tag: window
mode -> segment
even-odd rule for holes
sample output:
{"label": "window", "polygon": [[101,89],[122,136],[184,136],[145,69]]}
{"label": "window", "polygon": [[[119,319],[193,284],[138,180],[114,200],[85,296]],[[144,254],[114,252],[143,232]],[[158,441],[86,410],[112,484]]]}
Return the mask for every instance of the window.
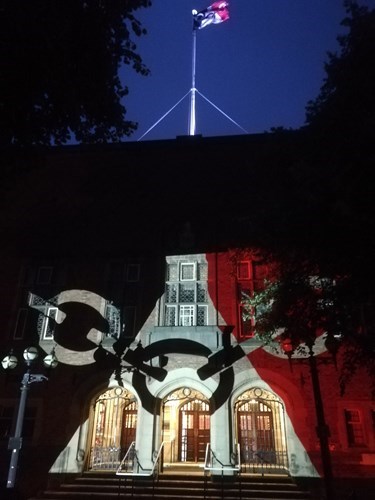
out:
{"label": "window", "polygon": [[208,321],[207,263],[189,262],[180,261],[178,262],[172,262],[167,265],[167,277],[165,293],[165,301],[164,322],[165,326],[202,326],[207,325]]}
{"label": "window", "polygon": [[123,308],[124,330],[124,336],[128,338],[132,338],[135,337],[135,327],[136,311],[136,307],[134,306],[126,306]]}
{"label": "window", "polygon": [[37,407],[26,407],[25,410],[23,425],[22,434],[24,439],[30,439],[33,437],[34,433],[35,426],[37,414]]}
{"label": "window", "polygon": [[24,338],[24,336],[28,315],[28,309],[24,308],[20,308],[17,315],[16,324],[13,337],[16,340],[20,340]]}
{"label": "window", "polygon": [[241,305],[239,307],[240,331],[241,337],[244,337],[249,338],[254,336],[255,320],[255,314],[250,314],[250,312]]}
{"label": "window", "polygon": [[347,434],[348,444],[349,447],[358,447],[365,446],[363,427],[359,410],[345,409],[344,411]]}
{"label": "window", "polygon": [[[15,406],[4,405],[0,404],[0,440],[9,439],[14,431],[16,415]],[[22,437],[25,439],[31,439],[34,434],[35,425],[37,414],[37,407],[33,406],[26,406],[25,408],[22,432]]]}
{"label": "window", "polygon": [[180,265],[180,280],[183,281],[191,280],[195,280],[195,263],[186,263],[182,262]]}
{"label": "window", "polygon": [[140,265],[138,264],[128,264],[127,268],[126,279],[129,282],[138,282],[140,277]]}
{"label": "window", "polygon": [[250,261],[241,261],[237,263],[237,276],[238,280],[247,280],[251,279],[251,265]]}
{"label": "window", "polygon": [[0,440],[7,439],[11,436],[12,424],[14,413],[14,408],[10,406],[5,406],[0,404]]}
{"label": "window", "polygon": [[255,308],[248,306],[245,307],[242,302],[253,295],[252,289],[245,287],[241,284],[239,284],[239,301],[240,299],[239,308],[239,317],[240,333],[241,337],[249,338],[254,336],[255,320]]}
{"label": "window", "polygon": [[114,338],[119,338],[121,329],[121,325],[120,314],[118,308],[111,303],[106,303],[105,317],[108,322],[109,328],[107,335]]}
{"label": "window", "polygon": [[35,271],[31,266],[27,265],[26,264],[21,270],[19,282],[20,286],[29,286],[33,283],[34,279],[34,275]]}
{"label": "window", "polygon": [[43,340],[50,340],[54,338],[54,328],[57,317],[58,312],[58,308],[56,307],[47,307],[45,316],[43,324],[42,337]]}
{"label": "window", "polygon": [[168,326],[174,326],[176,325],[177,315],[177,306],[166,305],[165,314],[165,325]]}
{"label": "window", "polygon": [[107,268],[107,281],[110,286],[114,285],[115,284],[123,284],[124,279],[124,275],[125,265],[123,261],[112,261],[108,263]]}
{"label": "window", "polygon": [[43,267],[39,267],[37,274],[37,284],[42,284],[40,285],[50,284],[52,280],[52,278],[53,268],[49,266],[41,266]]}
{"label": "window", "polygon": [[250,260],[238,261],[237,264],[237,286],[238,294],[237,298],[239,306],[238,307],[238,320],[240,337],[250,338],[254,336],[256,318],[256,314],[260,312],[260,305],[256,308],[244,307],[243,302],[246,301],[247,297],[252,297],[256,292],[263,291],[268,271],[267,265],[261,261],[249,259]]}

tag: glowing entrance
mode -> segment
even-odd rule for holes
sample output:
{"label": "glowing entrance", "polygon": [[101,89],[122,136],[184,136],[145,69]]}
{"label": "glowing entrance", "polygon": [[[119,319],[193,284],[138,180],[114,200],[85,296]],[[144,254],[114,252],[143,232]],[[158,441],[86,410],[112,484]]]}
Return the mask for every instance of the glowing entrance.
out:
{"label": "glowing entrance", "polygon": [[235,405],[237,440],[240,446],[241,462],[245,468],[280,469],[288,469],[285,433],[284,408],[281,402],[275,395],[257,388],[247,391],[239,397]]}
{"label": "glowing entrance", "polygon": [[115,470],[118,466],[127,449],[135,438],[137,419],[137,403],[133,394],[121,387],[117,387],[108,390],[97,398],[94,403],[94,413],[89,465],[89,469],[98,469]]}
{"label": "glowing entrance", "polygon": [[193,463],[204,462],[205,458],[206,447],[210,440],[210,422],[209,401],[199,392],[186,387],[173,392],[163,401],[163,441],[165,442],[164,449],[164,463]]}

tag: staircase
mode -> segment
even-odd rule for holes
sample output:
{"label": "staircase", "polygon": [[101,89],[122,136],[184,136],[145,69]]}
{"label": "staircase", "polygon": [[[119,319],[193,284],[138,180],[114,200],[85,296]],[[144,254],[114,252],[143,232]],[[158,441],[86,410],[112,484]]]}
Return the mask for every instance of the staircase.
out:
{"label": "staircase", "polygon": [[54,488],[49,488],[36,497],[32,497],[28,500],[60,500],[64,499],[83,500],[135,499],[140,500],[181,500],[185,499],[194,500],[261,500],[265,499],[274,500],[311,500],[310,493],[299,488],[289,476],[285,475],[243,475],[235,477],[205,477],[203,473],[179,473],[175,472],[163,473],[156,477],[139,478],[121,477],[109,473],[87,472],[83,476],[75,478]]}

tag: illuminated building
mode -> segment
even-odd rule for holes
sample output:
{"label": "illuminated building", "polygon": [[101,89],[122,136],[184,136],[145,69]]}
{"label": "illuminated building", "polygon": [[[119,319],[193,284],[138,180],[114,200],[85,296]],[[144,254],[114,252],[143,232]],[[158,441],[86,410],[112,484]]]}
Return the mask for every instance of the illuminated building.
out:
{"label": "illuminated building", "polygon": [[[272,172],[281,179],[283,174],[268,163],[277,157],[290,155],[296,145],[269,136],[204,139],[198,137],[153,143],[37,151],[31,169],[18,177],[17,204],[8,208],[8,226],[3,231],[10,236],[2,250],[2,353],[34,343],[47,354],[54,349],[59,362],[47,383],[31,389],[25,416],[24,437],[19,474],[20,488],[39,489],[51,478],[98,470],[114,474],[132,442],[137,453],[137,472],[151,470],[155,456],[163,443],[163,469],[193,464],[203,466],[208,456],[212,474],[234,475],[240,462],[243,473],[285,473],[296,479],[318,481],[322,474],[322,455],[316,431],[315,401],[308,363],[290,370],[287,354],[264,345],[253,336],[253,322],[242,318],[241,295],[260,288],[269,270],[259,257],[246,250],[237,255],[232,244],[240,226],[233,217],[239,207],[262,198],[258,191]],[[343,482],[348,478],[363,478],[375,471],[375,409],[364,374],[359,374],[341,398],[334,364],[318,367],[326,421],[330,431],[329,444],[333,477]],[[3,372],[0,396],[0,420],[3,443],[10,437],[18,399],[19,377]],[[318,344],[316,355],[324,354],[324,348]],[[6,464],[8,453],[2,452]]]}

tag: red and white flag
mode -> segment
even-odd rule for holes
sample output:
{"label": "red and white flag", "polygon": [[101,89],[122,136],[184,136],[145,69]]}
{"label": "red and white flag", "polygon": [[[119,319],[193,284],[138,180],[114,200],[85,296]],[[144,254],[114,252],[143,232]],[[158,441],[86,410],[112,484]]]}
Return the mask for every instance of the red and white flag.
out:
{"label": "red and white flag", "polygon": [[200,12],[193,10],[194,26],[195,29],[201,29],[205,27],[210,24],[217,24],[225,21],[229,19],[229,3],[226,1],[216,1],[208,7]]}

